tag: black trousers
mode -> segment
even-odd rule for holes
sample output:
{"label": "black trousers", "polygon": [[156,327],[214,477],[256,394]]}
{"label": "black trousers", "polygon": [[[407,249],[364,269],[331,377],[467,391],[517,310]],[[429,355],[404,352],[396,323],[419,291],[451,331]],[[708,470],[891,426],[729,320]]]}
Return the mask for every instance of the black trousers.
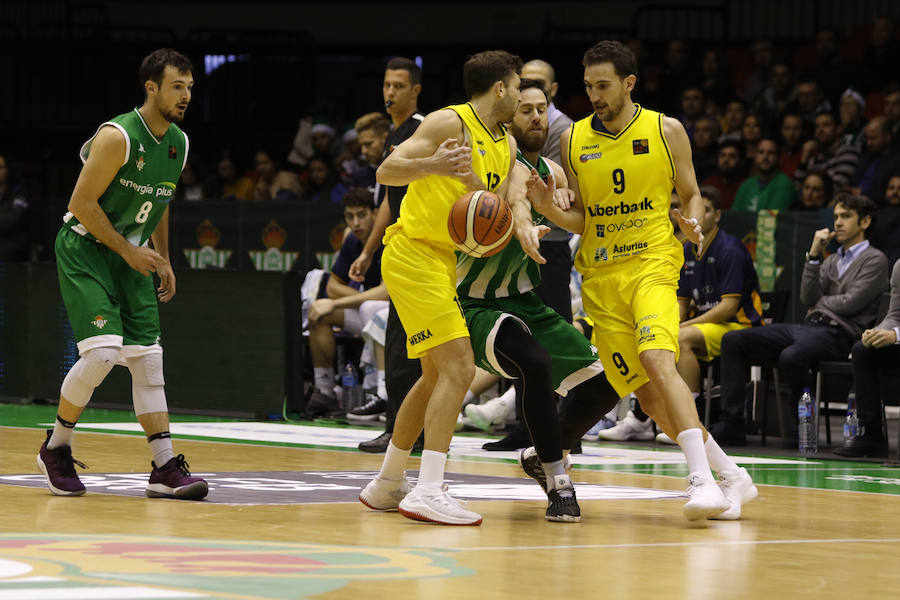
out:
{"label": "black trousers", "polygon": [[852,348],[852,358],[854,381],[856,390],[857,414],[861,431],[873,435],[881,435],[883,426],[882,400],[881,396],[880,375],[882,369],[888,368],[896,372],[900,364],[900,346],[893,345],[882,348],[873,348],[864,346],[861,341],[857,341]]}
{"label": "black trousers", "polygon": [[569,289],[570,276],[573,263],[569,246],[567,241],[541,241],[540,246],[540,252],[548,262],[540,266],[541,282],[535,289],[536,293],[546,305],[553,309],[568,322],[572,323],[571,297]]}
{"label": "black trousers", "polygon": [[387,394],[386,423],[385,431],[392,434],[396,417],[403,400],[422,373],[420,361],[416,359],[409,359],[406,346],[406,333],[392,302],[390,302],[385,333],[385,382]]}
{"label": "black trousers", "polygon": [[721,367],[721,419],[732,425],[744,426],[745,385],[749,380],[750,366],[777,359],[779,371],[788,377],[791,387],[791,397],[788,405],[785,423],[792,424],[787,435],[794,435],[797,428],[797,415],[796,404],[804,388],[812,388],[810,369],[820,360],[846,360],[851,346],[849,337],[838,328],[815,324],[775,324],[727,333],[722,337]]}

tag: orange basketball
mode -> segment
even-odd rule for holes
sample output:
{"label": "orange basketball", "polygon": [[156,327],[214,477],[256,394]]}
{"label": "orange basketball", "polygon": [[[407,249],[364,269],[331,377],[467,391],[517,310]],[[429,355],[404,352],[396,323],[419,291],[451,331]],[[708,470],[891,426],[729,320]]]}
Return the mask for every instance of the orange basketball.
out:
{"label": "orange basketball", "polygon": [[450,235],[458,250],[476,258],[486,257],[500,252],[511,239],[513,220],[513,215],[506,200],[491,192],[481,190],[473,192],[469,192],[457,200],[451,208],[448,219],[448,227]]}

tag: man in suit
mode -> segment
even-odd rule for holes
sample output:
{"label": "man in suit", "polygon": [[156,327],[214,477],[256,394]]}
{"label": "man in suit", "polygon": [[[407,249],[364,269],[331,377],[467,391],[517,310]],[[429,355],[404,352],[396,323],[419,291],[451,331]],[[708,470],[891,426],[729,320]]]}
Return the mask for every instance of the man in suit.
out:
{"label": "man in suit", "polygon": [[[803,389],[811,387],[810,369],[820,360],[842,360],[846,358],[854,341],[874,322],[881,294],[888,287],[885,275],[888,262],[884,254],[869,244],[866,235],[876,208],[874,202],[868,198],[844,193],[836,197],[834,209],[834,232],[825,227],[815,233],[803,270],[800,293],[800,302],[809,307],[804,324],[779,324],[726,333],[722,338],[721,371],[721,420],[710,427],[710,432],[720,444],[745,445],[744,402],[744,386],[749,377],[749,366],[763,360],[777,359],[780,371],[788,375],[791,385],[793,403],[799,398]],[[796,447],[797,411],[792,409],[786,423],[791,423],[787,432],[783,432],[785,447]],[[836,253],[824,258],[825,247],[834,238],[841,245]]]}
{"label": "man in suit", "polygon": [[888,312],[884,319],[873,328],[863,331],[861,339],[854,344],[852,350],[852,360],[857,402],[857,413],[859,421],[859,433],[844,446],[834,450],[836,454],[849,457],[887,457],[889,444],[883,433],[883,421],[880,374],[884,367],[896,368],[900,361],[900,296],[900,259],[894,265],[890,281],[891,294]]}

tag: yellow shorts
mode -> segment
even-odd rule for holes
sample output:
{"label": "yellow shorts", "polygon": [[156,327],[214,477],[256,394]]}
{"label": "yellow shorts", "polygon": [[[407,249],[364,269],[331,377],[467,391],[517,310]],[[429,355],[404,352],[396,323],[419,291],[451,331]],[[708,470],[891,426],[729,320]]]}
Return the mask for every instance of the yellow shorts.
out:
{"label": "yellow shorts", "polygon": [[699,360],[710,361],[717,357],[721,354],[721,341],[724,334],[733,331],[742,330],[750,327],[750,325],[740,323],[731,322],[727,323],[697,323],[690,326],[700,329],[705,341],[706,356],[696,356]]}
{"label": "yellow shorts", "polygon": [[680,269],[667,260],[628,260],[624,264],[599,269],[583,279],[582,298],[585,311],[594,322],[593,343],[598,349],[608,380],[621,397],[634,391],[650,380],[640,362],[639,353],[652,349],[672,350],[678,360],[679,308],[676,295]]}
{"label": "yellow shorts", "polygon": [[453,339],[469,336],[464,316],[456,295],[456,258],[453,250],[433,245],[424,240],[408,238],[402,231],[394,230],[383,252],[381,260],[382,277],[387,287],[391,299],[407,334],[407,348],[409,359],[419,358],[430,349]]}

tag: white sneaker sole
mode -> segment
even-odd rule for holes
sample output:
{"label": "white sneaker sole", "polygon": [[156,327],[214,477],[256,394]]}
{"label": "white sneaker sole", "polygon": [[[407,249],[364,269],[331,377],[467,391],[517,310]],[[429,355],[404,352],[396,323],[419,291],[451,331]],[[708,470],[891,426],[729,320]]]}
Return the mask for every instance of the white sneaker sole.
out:
{"label": "white sneaker sole", "polygon": [[687,520],[692,521],[706,519],[710,519],[729,509],[730,505],[723,495],[724,504],[720,505],[695,503],[693,505],[690,501],[684,505],[683,510],[684,515]]}
{"label": "white sneaker sole", "polygon": [[443,525],[464,526],[476,526],[481,524],[483,519],[480,515],[477,520],[464,520],[458,519],[450,520],[443,517],[438,517],[424,514],[415,510],[409,510],[399,507],[398,510],[402,515],[408,518],[419,521]]}
{"label": "white sneaker sole", "polygon": [[68,491],[57,488],[52,484],[45,465],[42,460],[39,453],[37,459],[37,463],[40,469],[46,478],[48,488],[54,495],[61,496],[79,496],[84,495],[86,490],[72,491]]}
{"label": "white sneaker sole", "polygon": [[758,495],[758,489],[755,485],[751,485],[743,494],[737,507],[730,506],[725,511],[709,518],[713,520],[739,520],[742,515],[742,506],[747,503],[755,499]]}
{"label": "white sneaker sole", "polygon": [[205,498],[208,493],[208,484],[204,481],[199,481],[189,485],[176,488],[172,488],[163,484],[149,484],[145,491],[146,496],[152,498],[169,498],[185,500],[199,500]]}

